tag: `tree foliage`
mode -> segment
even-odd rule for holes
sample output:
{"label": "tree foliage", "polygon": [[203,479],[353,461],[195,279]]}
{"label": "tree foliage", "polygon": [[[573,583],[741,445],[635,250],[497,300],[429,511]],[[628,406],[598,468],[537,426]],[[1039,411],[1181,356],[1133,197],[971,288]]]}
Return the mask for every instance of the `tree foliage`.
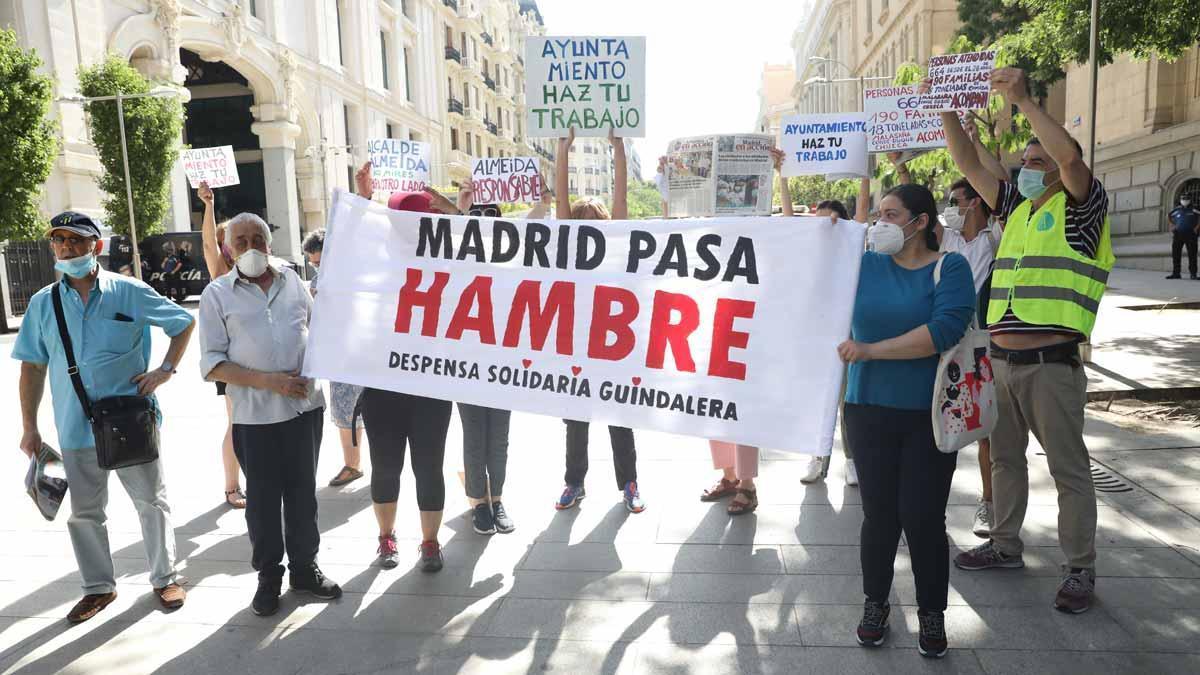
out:
{"label": "tree foliage", "polygon": [[662,197],[653,181],[638,181],[630,179],[628,183],[627,200],[628,218],[633,219],[640,219],[662,216]]}
{"label": "tree foliage", "polygon": [[[184,111],[178,98],[147,97],[122,101],[136,224],[139,238],[163,232],[163,220],[170,203],[170,173],[179,153]],[[130,229],[116,101],[99,101],[86,104],[93,141],[103,168],[97,184],[106,195],[103,202],[107,223],[116,233],[128,234]],[[78,74],[81,95],[91,97],[150,92],[151,83],[120,57],[110,54],[103,62],[91,67],[81,67]]]}
{"label": "tree foliage", "polygon": [[[852,213],[852,204],[857,195],[859,182],[857,179],[843,179],[828,181],[824,175],[813,175],[787,178],[792,198],[794,204],[800,204],[812,206],[826,200],[838,200],[843,202]],[[775,197],[778,202],[778,190]]]}
{"label": "tree foliage", "polygon": [[46,118],[54,92],[51,79],[37,72],[42,63],[36,52],[21,50],[14,31],[0,29],[0,157],[4,158],[0,172],[0,240],[35,239],[44,231],[46,222],[39,209],[42,187],[49,175],[58,152],[58,141],[55,125]]}

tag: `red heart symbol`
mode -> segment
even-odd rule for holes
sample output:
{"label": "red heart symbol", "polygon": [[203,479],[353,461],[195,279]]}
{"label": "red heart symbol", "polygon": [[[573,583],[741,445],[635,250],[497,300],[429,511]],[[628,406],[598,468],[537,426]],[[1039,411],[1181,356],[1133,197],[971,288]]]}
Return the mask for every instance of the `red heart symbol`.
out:
{"label": "red heart symbol", "polygon": [[528,368],[531,366],[532,362],[530,359],[522,359],[522,364],[524,368]]}
{"label": "red heart symbol", "polygon": [[581,367],[577,366],[572,366],[571,370],[574,375],[577,376],[579,375],[582,369]]}
{"label": "red heart symbol", "polygon": [[641,379],[642,378],[634,376],[636,377],[632,377],[632,383],[635,385],[640,385],[641,381]]}

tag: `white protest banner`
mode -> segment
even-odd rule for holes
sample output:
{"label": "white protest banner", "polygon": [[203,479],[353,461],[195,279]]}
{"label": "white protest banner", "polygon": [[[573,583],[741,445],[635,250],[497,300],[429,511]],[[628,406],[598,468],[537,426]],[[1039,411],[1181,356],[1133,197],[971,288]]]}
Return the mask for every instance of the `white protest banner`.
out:
{"label": "white protest banner", "polygon": [[429,143],[416,141],[383,138],[368,140],[368,153],[372,168],[372,189],[376,192],[415,192],[423,190],[431,182],[430,174],[431,152]]}
{"label": "white protest banner", "polygon": [[332,207],[303,373],[308,376],[459,402],[818,454],[829,454],[843,373],[835,348],[848,336],[864,239],[863,225],[823,218],[745,217],[659,221],[537,221],[399,212],[337,189]]}
{"label": "white protest banner", "polygon": [[214,147],[183,149],[180,153],[180,158],[190,186],[194,189],[202,182],[206,182],[211,189],[236,185],[240,183],[235,157],[231,145]]}
{"label": "white protest banner", "polygon": [[525,40],[526,103],[527,134],[534,137],[565,137],[572,126],[579,137],[606,137],[612,128],[618,137],[641,137],[645,135],[645,37],[560,37],[528,36]]}
{"label": "white protest banner", "polygon": [[863,94],[864,111],[868,114],[868,152],[875,153],[927,148],[946,147],[945,135],[939,113],[921,111],[921,97],[917,92],[916,84],[866,89]]}
{"label": "white protest banner", "polygon": [[782,176],[824,175],[838,177],[867,175],[867,114],[855,112],[846,113],[806,114],[785,116],[781,122],[781,137],[780,148],[785,154],[782,170]]}
{"label": "white protest banner", "polygon": [[543,187],[539,169],[539,160],[534,157],[506,157],[502,158],[476,158],[472,163],[473,200],[475,204],[520,203],[532,203],[541,200]]}
{"label": "white protest banner", "polygon": [[767,215],[771,214],[774,165],[770,150],[773,145],[773,137],[761,134],[699,136],[673,140],[668,144],[666,174],[667,180],[669,213],[676,217],[695,217],[721,215]]}
{"label": "white protest banner", "polygon": [[986,108],[989,100],[991,72],[994,68],[996,51],[985,51],[931,56],[927,74],[932,83],[929,92],[922,97],[921,110],[950,111]]}

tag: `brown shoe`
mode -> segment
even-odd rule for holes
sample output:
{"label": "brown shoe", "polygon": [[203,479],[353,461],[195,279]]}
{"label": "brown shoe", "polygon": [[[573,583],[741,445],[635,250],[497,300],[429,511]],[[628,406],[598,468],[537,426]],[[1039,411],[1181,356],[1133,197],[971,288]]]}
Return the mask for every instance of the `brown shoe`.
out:
{"label": "brown shoe", "polygon": [[735,493],[737,489],[738,481],[736,480],[731,481],[723,477],[717,483],[703,492],[700,498],[701,502],[711,502],[720,500]]}
{"label": "brown shoe", "polygon": [[154,591],[164,609],[172,611],[182,607],[186,598],[186,593],[182,587],[176,583],[171,583],[161,588],[155,588]]}
{"label": "brown shoe", "polygon": [[[727,508],[727,513],[734,516],[752,513],[757,509],[759,502],[757,497],[756,490],[740,488],[736,490],[736,496],[730,503]],[[739,496],[745,499],[739,501]]]}
{"label": "brown shoe", "polygon": [[115,600],[117,595],[114,591],[106,594],[89,594],[84,596],[70,611],[66,617],[69,623],[74,624],[78,624],[86,621],[92,618]]}
{"label": "brown shoe", "polygon": [[363,477],[364,473],[360,470],[345,465],[329,483],[329,487],[341,487],[346,485]]}

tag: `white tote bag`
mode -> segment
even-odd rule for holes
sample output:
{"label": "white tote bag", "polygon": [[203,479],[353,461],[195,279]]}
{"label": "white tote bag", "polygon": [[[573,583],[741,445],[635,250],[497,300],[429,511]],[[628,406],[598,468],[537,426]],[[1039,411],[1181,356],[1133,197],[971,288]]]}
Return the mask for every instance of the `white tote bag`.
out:
{"label": "white tote bag", "polygon": [[[932,424],[937,448],[944,453],[951,453],[989,436],[995,427],[998,415],[994,377],[988,350],[990,342],[989,333],[978,327],[977,319],[973,317],[970,325],[960,342],[940,355],[932,401]],[[935,289],[940,280],[944,256],[935,264],[934,275]]]}

